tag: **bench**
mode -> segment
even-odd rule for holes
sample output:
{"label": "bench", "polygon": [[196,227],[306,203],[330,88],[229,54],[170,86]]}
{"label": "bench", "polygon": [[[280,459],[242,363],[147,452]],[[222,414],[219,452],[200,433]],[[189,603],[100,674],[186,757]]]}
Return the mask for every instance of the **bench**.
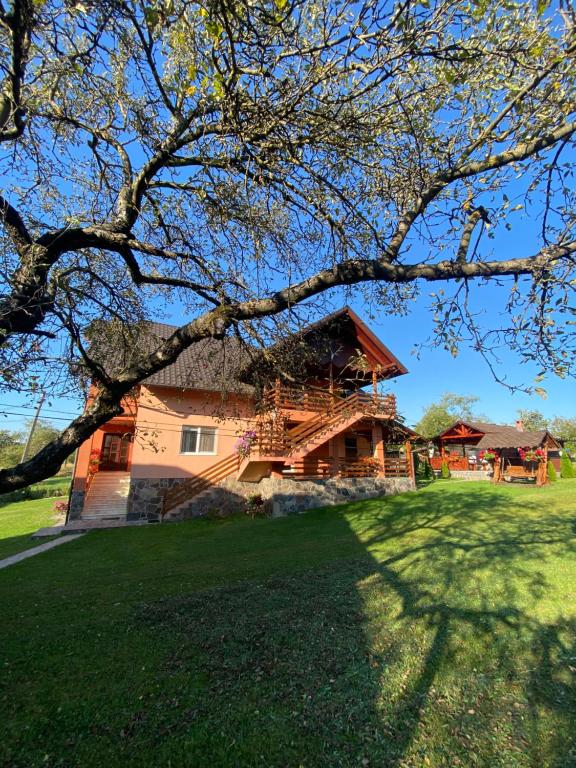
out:
{"label": "bench", "polygon": [[536,481],[536,470],[528,469],[523,466],[515,465],[510,465],[502,471],[502,477],[507,482],[511,482],[515,480],[530,481]]}

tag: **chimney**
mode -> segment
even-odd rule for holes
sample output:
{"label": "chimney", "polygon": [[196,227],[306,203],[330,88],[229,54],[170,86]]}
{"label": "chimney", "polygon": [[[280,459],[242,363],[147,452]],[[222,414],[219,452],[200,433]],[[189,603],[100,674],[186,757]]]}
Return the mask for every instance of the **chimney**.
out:
{"label": "chimney", "polygon": [[524,431],[523,421],[520,419],[517,420],[516,421],[516,427],[517,431],[521,432],[525,432]]}

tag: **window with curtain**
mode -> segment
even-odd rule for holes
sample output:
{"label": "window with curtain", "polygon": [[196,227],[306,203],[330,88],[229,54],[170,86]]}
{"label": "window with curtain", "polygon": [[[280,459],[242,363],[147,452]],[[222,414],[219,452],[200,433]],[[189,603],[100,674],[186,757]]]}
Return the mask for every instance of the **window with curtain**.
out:
{"label": "window with curtain", "polygon": [[181,447],[180,452],[184,454],[216,454],[216,429],[208,427],[182,427]]}

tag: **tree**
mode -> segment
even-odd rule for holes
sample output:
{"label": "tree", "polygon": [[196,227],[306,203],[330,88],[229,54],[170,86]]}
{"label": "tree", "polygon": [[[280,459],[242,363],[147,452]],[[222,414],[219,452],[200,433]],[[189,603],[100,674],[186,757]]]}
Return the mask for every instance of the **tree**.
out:
{"label": "tree", "polygon": [[463,396],[448,392],[443,394],[438,403],[429,405],[424,411],[422,418],[415,426],[415,430],[424,437],[431,438],[442,432],[458,421],[473,421],[481,418],[473,414],[473,408],[480,398],[473,396]]}
{"label": "tree", "polygon": [[522,422],[523,428],[527,431],[538,431],[548,429],[548,421],[542,413],[536,410],[529,410],[521,409],[517,411],[518,416],[518,420]]}
{"label": "tree", "polygon": [[[195,340],[230,335],[262,342],[318,313],[318,297],[342,286],[357,286],[378,310],[402,312],[423,283],[439,283],[433,298],[436,341],[454,353],[467,342],[489,359],[490,349],[504,343],[545,369],[568,376],[576,358],[569,325],[575,254],[571,152],[576,126],[574,12],[569,0],[557,3],[445,0],[417,3],[343,0],[125,0],[121,2],[0,0],[0,64],[4,81],[0,101],[1,170],[6,181],[0,199],[3,290],[0,299],[0,347],[4,386],[28,392],[73,386],[78,377],[93,378],[100,391],[86,412],[26,463],[0,472],[0,491],[9,491],[54,473],[67,455],[120,410],[120,399],[146,377],[169,364]],[[95,318],[110,320],[130,339],[130,325],[148,314],[151,299],[181,302],[186,321],[151,354],[136,355],[116,372],[92,357],[83,333]],[[509,257],[491,253],[490,228],[511,228],[523,204],[539,222],[532,252]],[[482,328],[472,298],[486,280],[505,281],[510,290],[506,322]]]}
{"label": "tree", "polygon": [[550,423],[550,431],[553,436],[560,439],[563,443],[564,447],[573,453],[576,453],[576,417],[555,417]]}
{"label": "tree", "polygon": [[6,430],[0,430],[0,468],[6,467],[10,467],[18,463],[21,457],[24,445],[22,433]]}

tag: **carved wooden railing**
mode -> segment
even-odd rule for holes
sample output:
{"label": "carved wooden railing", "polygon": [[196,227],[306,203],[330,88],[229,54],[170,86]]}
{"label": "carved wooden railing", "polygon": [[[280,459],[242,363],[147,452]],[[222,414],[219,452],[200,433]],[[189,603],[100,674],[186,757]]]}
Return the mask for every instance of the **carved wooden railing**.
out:
{"label": "carved wooden railing", "polygon": [[[300,389],[279,384],[267,390],[263,397],[261,404],[261,411],[276,410],[292,410],[328,413],[342,400],[348,400],[350,396],[345,398],[340,393],[310,389]],[[371,404],[380,412],[391,418],[396,417],[396,397],[391,394],[382,396],[378,395],[371,395],[362,391],[358,391],[351,396],[356,396],[367,404]]]}
{"label": "carved wooden railing", "polygon": [[227,478],[238,470],[240,461],[237,453],[233,453],[205,470],[199,474],[189,479],[166,491],[163,498],[162,518],[171,510],[194,497],[204,490]]}
{"label": "carved wooden railing", "polygon": [[429,460],[432,468],[439,471],[442,467],[442,464],[444,460],[448,463],[449,469],[457,471],[481,470],[482,466],[478,463],[474,464],[470,462],[467,457],[451,455],[446,455],[445,457],[437,456],[433,457]]}

